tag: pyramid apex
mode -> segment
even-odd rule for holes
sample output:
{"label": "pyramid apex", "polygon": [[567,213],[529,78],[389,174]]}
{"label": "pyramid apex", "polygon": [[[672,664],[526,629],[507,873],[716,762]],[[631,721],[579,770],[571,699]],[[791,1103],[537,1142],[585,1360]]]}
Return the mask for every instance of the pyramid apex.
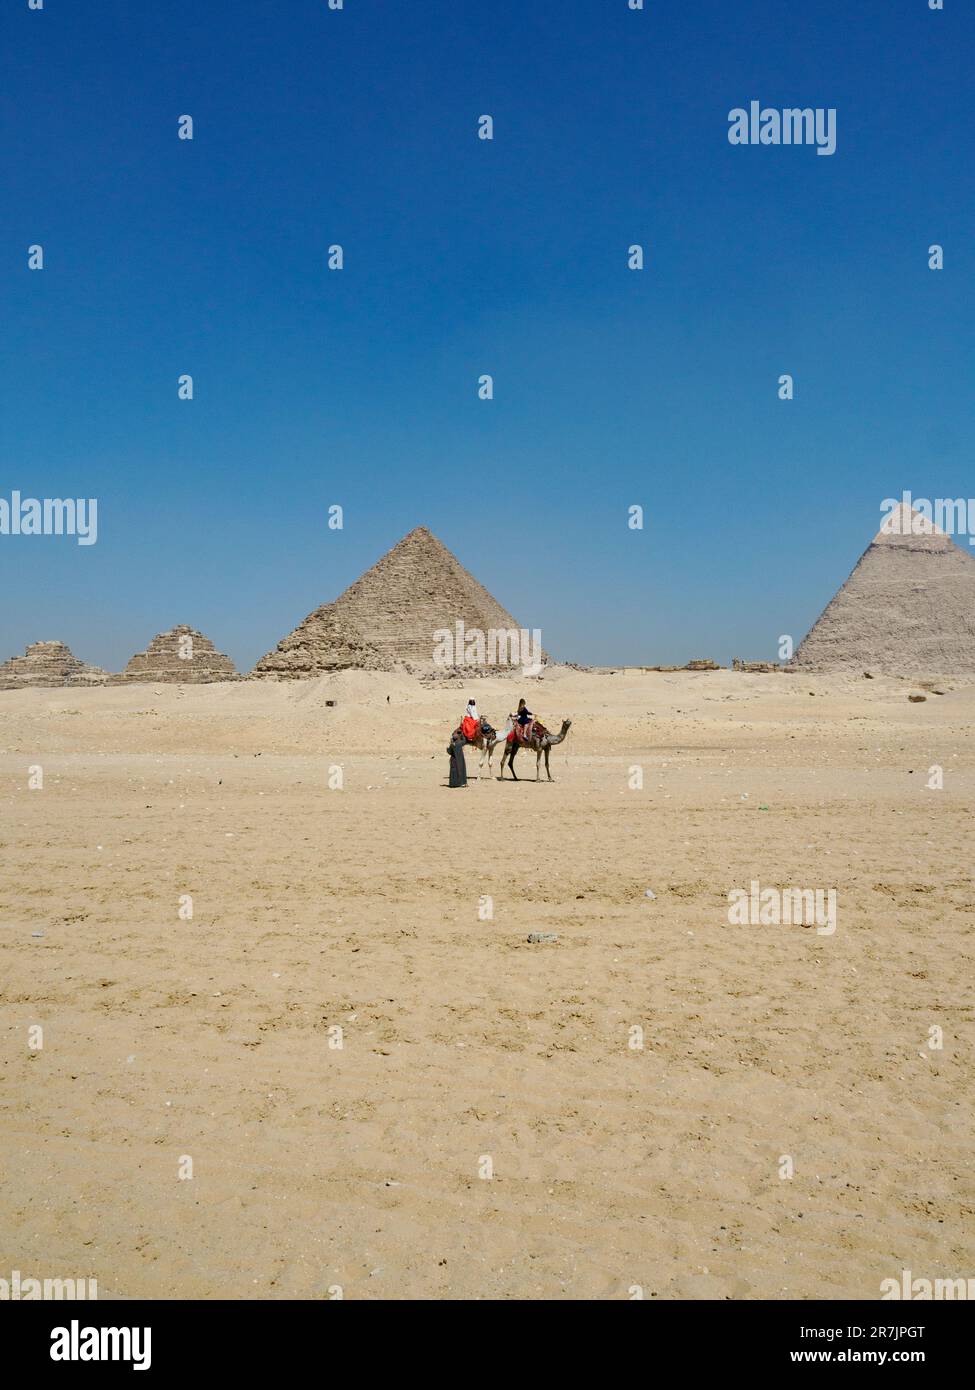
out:
{"label": "pyramid apex", "polygon": [[873,540],[873,544],[889,543],[896,538],[907,536],[931,536],[948,538],[947,533],[931,519],[905,501],[896,505],[884,519],[879,530]]}

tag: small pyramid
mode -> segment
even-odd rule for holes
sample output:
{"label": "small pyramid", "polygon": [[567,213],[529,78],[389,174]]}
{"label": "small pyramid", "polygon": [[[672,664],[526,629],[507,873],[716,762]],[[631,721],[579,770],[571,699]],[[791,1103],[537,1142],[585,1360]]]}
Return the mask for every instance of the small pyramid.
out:
{"label": "small pyramid", "polygon": [[902,503],[889,515],[840,590],[835,595],[794,654],[793,666],[824,670],[867,670],[890,674],[975,674],[975,557],[959,548],[931,519]]}
{"label": "small pyramid", "polygon": [[239,679],[232,660],[216,650],[210,639],[187,625],[178,625],[171,630],[153,638],[146,650],[133,656],[120,676],[115,679],[119,682],[205,683]]}
{"label": "small pyramid", "polygon": [[420,672],[433,669],[437,630],[455,632],[455,624],[462,621],[466,632],[516,629],[520,626],[425,526],[415,528],[334,601],[317,609],[255,665],[253,675],[300,679],[350,667],[385,670],[401,666]]}
{"label": "small pyramid", "polygon": [[22,688],[101,685],[110,679],[108,673],[77,659],[66,645],[59,641],[40,641],[27,646],[23,656],[13,658],[0,665],[0,689],[18,689]]}

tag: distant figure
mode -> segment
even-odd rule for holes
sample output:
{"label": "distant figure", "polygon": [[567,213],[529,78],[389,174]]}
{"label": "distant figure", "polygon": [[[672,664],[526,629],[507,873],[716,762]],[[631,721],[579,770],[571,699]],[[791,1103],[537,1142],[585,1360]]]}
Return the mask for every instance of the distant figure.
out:
{"label": "distant figure", "polygon": [[464,751],[464,737],[459,731],[455,731],[451,738],[447,751],[450,757],[449,786],[453,788],[467,786],[467,780],[466,761]]}

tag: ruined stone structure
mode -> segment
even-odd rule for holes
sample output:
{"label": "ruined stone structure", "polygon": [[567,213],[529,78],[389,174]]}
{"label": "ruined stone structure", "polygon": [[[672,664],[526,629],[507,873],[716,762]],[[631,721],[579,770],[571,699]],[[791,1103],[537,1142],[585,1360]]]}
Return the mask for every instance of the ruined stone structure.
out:
{"label": "ruined stone structure", "polygon": [[156,636],[144,652],[138,653],[131,658],[121,675],[113,679],[117,683],[141,682],[202,683],[240,679],[232,660],[216,650],[211,641],[201,633],[186,625],[180,625],[167,632]]}
{"label": "ruined stone structure", "polygon": [[975,673],[975,559],[925,516],[902,505],[887,519],[847,579],[798,648],[793,659],[794,666],[807,669],[868,671],[895,675],[917,673],[946,674]]}
{"label": "ruined stone structure", "polygon": [[[420,674],[455,666],[466,673],[476,670],[522,669],[522,652],[515,661],[487,658],[483,668],[464,651],[462,642],[451,648],[457,657],[456,663],[438,658],[438,631],[456,634],[461,623],[465,634],[520,630],[517,622],[425,527],[418,527],[404,538],[335,600],[317,609],[255,665],[253,676],[289,679],[308,677],[350,667],[385,670],[407,669]],[[506,648],[498,657],[511,654]]]}
{"label": "ruined stone structure", "polygon": [[751,661],[736,657],[732,660],[732,670],[737,672],[750,673],[766,673],[787,671],[794,668],[785,667],[779,663],[764,661]]}
{"label": "ruined stone structure", "polygon": [[13,689],[39,687],[86,686],[101,685],[108,681],[109,673],[78,660],[66,645],[59,641],[42,641],[28,645],[23,656],[13,658],[0,665],[0,689]]}

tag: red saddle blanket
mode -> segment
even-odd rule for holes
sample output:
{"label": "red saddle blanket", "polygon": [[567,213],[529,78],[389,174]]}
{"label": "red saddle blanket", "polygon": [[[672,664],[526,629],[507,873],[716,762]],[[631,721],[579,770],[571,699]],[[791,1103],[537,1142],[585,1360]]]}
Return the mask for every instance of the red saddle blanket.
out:
{"label": "red saddle blanket", "polygon": [[480,728],[479,721],[473,717],[466,716],[462,719],[461,730],[464,736],[469,742],[473,742],[477,736]]}
{"label": "red saddle blanket", "polygon": [[547,731],[539,721],[535,720],[525,725],[516,724],[511,732],[507,737],[508,742],[528,743],[533,736],[543,736]]}

